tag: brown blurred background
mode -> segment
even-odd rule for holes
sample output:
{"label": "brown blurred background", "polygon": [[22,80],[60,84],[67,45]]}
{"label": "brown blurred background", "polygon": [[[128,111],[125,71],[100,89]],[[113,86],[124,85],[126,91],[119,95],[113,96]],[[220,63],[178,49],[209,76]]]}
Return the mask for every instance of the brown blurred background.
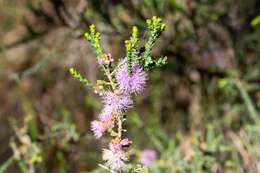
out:
{"label": "brown blurred background", "polygon": [[[110,52],[114,58],[118,60],[124,56],[124,40],[129,37],[132,25],[136,25],[140,28],[141,34],[145,33],[145,20],[155,15],[160,16],[168,27],[155,47],[154,52],[155,57],[162,55],[168,57],[168,64],[161,69],[152,71],[149,81],[149,86],[144,94],[136,100],[137,109],[130,113],[129,123],[130,135],[137,141],[135,147],[139,148],[154,147],[153,141],[148,144],[143,140],[160,128],[171,140],[179,132],[183,138],[177,145],[190,148],[192,138],[198,134],[201,143],[205,143],[203,136],[207,133],[206,124],[211,124],[219,135],[230,143],[234,143],[232,152],[235,156],[231,158],[213,153],[215,159],[215,172],[246,172],[259,170],[259,138],[248,146],[243,143],[241,133],[247,125],[254,124],[254,115],[258,113],[260,106],[260,64],[259,57],[260,43],[259,22],[256,17],[260,14],[260,5],[258,0],[167,0],[163,1],[155,0],[128,0],[124,1],[110,0],[0,0],[0,111],[0,163],[4,163],[13,153],[9,145],[11,136],[14,136],[13,121],[17,122],[18,127],[24,126],[26,116],[32,116],[37,130],[37,137],[31,141],[40,142],[44,155],[44,162],[36,168],[37,172],[75,172],[94,169],[100,159],[100,153],[102,142],[94,140],[89,130],[89,123],[99,111],[100,107],[99,98],[88,89],[72,78],[68,72],[69,67],[74,66],[91,81],[96,81],[100,76],[95,59],[95,55],[90,45],[83,37],[83,32],[87,30],[89,24],[94,23],[102,35],[102,44],[106,52]],[[74,124],[79,135],[79,140],[70,140],[63,145],[60,140],[64,135],[58,135],[46,142],[45,137],[51,134],[53,125],[68,119],[70,123]],[[245,100],[236,84],[229,84],[228,78],[240,82],[250,101]],[[15,173],[19,166],[14,163],[7,171]],[[142,128],[148,128],[147,133],[140,134]],[[232,160],[231,166],[225,163]],[[240,149],[238,143],[245,146]],[[61,157],[56,153],[63,153]]]}

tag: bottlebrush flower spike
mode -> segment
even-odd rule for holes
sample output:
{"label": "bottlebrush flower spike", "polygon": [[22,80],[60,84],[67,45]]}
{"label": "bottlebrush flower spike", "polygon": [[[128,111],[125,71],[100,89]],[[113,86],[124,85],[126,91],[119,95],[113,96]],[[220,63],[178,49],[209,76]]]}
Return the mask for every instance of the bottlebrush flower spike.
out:
{"label": "bottlebrush flower spike", "polygon": [[[96,138],[101,138],[107,130],[113,139],[112,139],[107,149],[103,149],[103,159],[107,169],[111,169],[111,172],[116,171],[120,171],[124,169],[128,160],[128,154],[126,148],[130,146],[133,143],[128,138],[124,138],[126,130],[123,127],[127,110],[133,107],[132,95],[141,93],[145,89],[148,76],[146,71],[156,67],[166,64],[166,57],[155,60],[152,56],[152,48],[164,29],[165,29],[165,25],[159,17],[155,17],[147,20],[148,37],[143,46],[139,46],[138,29],[136,26],[133,27],[130,39],[125,41],[126,53],[126,58],[117,64],[116,64],[110,53],[105,53],[101,45],[101,36],[99,32],[97,32],[95,26],[91,25],[88,32],[84,34],[85,38],[89,41],[94,49],[97,56],[97,62],[106,76],[106,80],[98,80],[95,85],[83,77],[77,70],[72,67],[69,71],[72,75],[82,83],[92,88],[96,94],[102,96],[103,109],[97,118],[98,119],[91,122],[91,128]],[[145,152],[142,161],[145,164],[149,165],[146,158],[153,160],[155,157],[153,152]],[[140,51],[140,47],[144,47],[144,51]]]}
{"label": "bottlebrush flower spike", "polygon": [[99,118],[99,120],[95,120],[91,122],[91,130],[93,131],[94,135],[96,138],[100,138],[104,133],[107,129],[115,127],[114,126],[114,121],[112,112],[103,112]]}
{"label": "bottlebrush flower spike", "polygon": [[124,112],[128,109],[132,107],[133,103],[132,99],[131,99],[130,95],[125,94],[115,91],[117,92],[112,92],[110,91],[106,93],[105,94],[103,97],[103,103],[104,103],[106,107],[108,107],[114,111],[117,112]]}
{"label": "bottlebrush flower spike", "polygon": [[129,160],[128,159],[128,156],[126,152],[123,150],[123,146],[126,146],[130,144],[132,142],[127,139],[129,138],[126,138],[122,140],[119,138],[115,138],[109,145],[109,149],[104,149],[103,152],[103,160],[105,161],[105,165],[113,170],[117,171],[122,170],[125,166],[125,161]]}
{"label": "bottlebrush flower spike", "polygon": [[112,111],[111,107],[107,106],[105,107],[103,108],[105,109],[103,109],[98,117],[99,120],[103,122],[112,121],[113,119],[113,109]]}
{"label": "bottlebrush flower spike", "polygon": [[106,129],[102,122],[95,120],[91,122],[91,130],[93,131],[94,135],[96,138],[100,138],[102,135],[103,137],[103,135],[106,130]]}
{"label": "bottlebrush flower spike", "polygon": [[145,89],[147,79],[147,75],[146,73],[137,63],[133,63],[132,68],[132,74],[129,73],[127,64],[126,63],[121,66],[121,68],[117,71],[116,75],[116,79],[118,83],[119,87],[120,90],[125,93],[130,94],[135,93],[139,93]]}
{"label": "bottlebrush flower spike", "polygon": [[115,171],[117,171],[122,170],[125,166],[126,165],[125,162],[128,161],[128,157],[126,153],[121,149],[117,149],[117,150],[110,147],[109,149],[105,149],[103,150],[103,154],[102,158],[105,162],[105,165],[111,169]]}

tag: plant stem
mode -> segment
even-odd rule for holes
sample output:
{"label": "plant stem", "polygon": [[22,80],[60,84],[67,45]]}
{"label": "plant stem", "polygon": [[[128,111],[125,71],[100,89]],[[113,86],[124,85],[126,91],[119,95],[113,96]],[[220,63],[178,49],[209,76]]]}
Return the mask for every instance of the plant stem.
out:
{"label": "plant stem", "polygon": [[98,164],[100,167],[106,170],[107,170],[112,173],[117,173],[115,171],[111,170],[107,167],[101,164]]}
{"label": "plant stem", "polygon": [[235,80],[235,83],[241,95],[241,96],[245,103],[249,112],[249,114],[251,117],[255,122],[259,122],[260,121],[258,115],[258,114],[246,90],[242,84],[239,80]]}
{"label": "plant stem", "polygon": [[11,157],[0,166],[0,173],[4,173],[7,168],[13,163],[14,159],[13,155],[12,157]]}
{"label": "plant stem", "polygon": [[[118,128],[117,136],[120,140],[122,136],[122,117],[120,113],[117,113],[116,116]],[[105,71],[107,72],[105,73],[109,81],[112,88],[113,93],[117,94],[115,93],[116,87],[116,85],[113,80],[112,77],[111,73],[109,71]],[[117,65],[116,69],[118,67]],[[113,73],[115,70],[114,68],[114,70]]]}
{"label": "plant stem", "polygon": [[122,135],[122,119],[121,115],[118,115],[118,138],[121,139]]}

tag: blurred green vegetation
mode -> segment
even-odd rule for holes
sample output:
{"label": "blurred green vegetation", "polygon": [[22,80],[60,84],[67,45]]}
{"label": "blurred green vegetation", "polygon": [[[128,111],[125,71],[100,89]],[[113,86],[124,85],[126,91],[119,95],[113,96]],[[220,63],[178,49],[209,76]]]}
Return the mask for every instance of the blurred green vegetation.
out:
{"label": "blurred green vegetation", "polygon": [[158,158],[148,170],[152,173],[194,173],[205,172],[252,173],[260,171],[260,60],[260,26],[259,21],[260,3],[256,0],[173,0],[124,0],[120,1],[84,0],[0,0],[0,104],[0,137],[1,141],[0,156],[0,172],[35,172],[44,173],[89,172],[102,173],[107,171],[97,166],[101,159],[102,143],[94,139],[89,129],[89,123],[100,109],[99,99],[68,75],[69,66],[75,66],[93,82],[99,75],[93,52],[82,36],[89,24],[94,23],[103,36],[101,40],[105,50],[118,60],[124,56],[124,40],[129,38],[132,25],[137,25],[144,36],[145,20],[155,15],[161,17],[166,24],[166,30],[153,52],[155,57],[168,56],[168,65],[159,70],[154,70],[149,76],[149,86],[143,96],[136,98],[137,109],[131,111],[128,116],[128,124],[129,134],[134,142],[131,159],[132,163],[139,163],[139,154],[142,149],[151,148],[158,152]]}

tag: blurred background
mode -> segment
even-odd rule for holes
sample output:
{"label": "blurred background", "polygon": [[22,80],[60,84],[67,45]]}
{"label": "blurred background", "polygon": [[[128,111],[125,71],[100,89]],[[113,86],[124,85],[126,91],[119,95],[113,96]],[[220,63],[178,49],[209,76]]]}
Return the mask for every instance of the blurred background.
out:
{"label": "blurred background", "polygon": [[[94,53],[90,45],[82,36],[88,25],[94,23],[102,35],[101,39],[105,51],[110,53],[117,60],[125,56],[124,40],[129,38],[132,25],[138,25],[141,35],[145,34],[145,20],[155,15],[161,17],[166,24],[166,30],[154,48],[154,56],[168,56],[168,64],[160,69],[153,70],[149,76],[149,85],[142,96],[135,98],[136,109],[131,111],[127,118],[128,135],[135,142],[130,151],[133,155],[131,159],[132,163],[139,163],[144,159],[150,161],[147,165],[152,173],[253,173],[260,172],[260,17],[260,1],[255,0],[101,0],[0,0],[0,158],[0,172],[74,173],[83,172],[101,173],[108,172],[97,167],[101,159],[102,147],[109,141],[109,137],[101,141],[94,139],[90,131],[90,122],[101,109],[100,98],[69,75],[68,68],[74,66],[91,81],[95,81],[100,77]],[[145,151],[152,151],[152,155],[144,155]]]}

